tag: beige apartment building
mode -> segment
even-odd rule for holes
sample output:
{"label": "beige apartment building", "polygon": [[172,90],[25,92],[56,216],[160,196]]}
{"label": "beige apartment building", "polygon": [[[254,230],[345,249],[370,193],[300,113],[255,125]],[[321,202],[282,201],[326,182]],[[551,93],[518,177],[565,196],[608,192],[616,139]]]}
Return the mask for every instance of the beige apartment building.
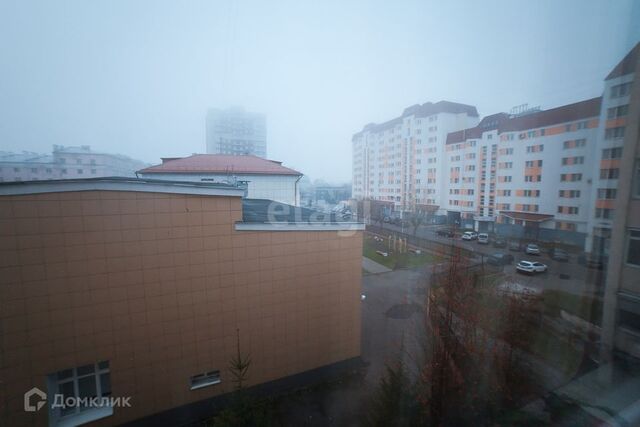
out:
{"label": "beige apartment building", "polygon": [[[0,425],[23,426],[93,425],[105,426],[146,420],[147,426],[185,422],[212,414],[212,400],[234,389],[227,367],[236,350],[238,333],[242,352],[251,356],[249,384],[264,388],[303,383],[306,377],[355,363],[360,355],[362,224],[338,222],[308,210],[262,200],[242,199],[243,191],[228,185],[129,179],[92,179],[0,184]],[[73,398],[112,398],[111,403],[128,398],[129,407],[59,407],[57,394]],[[46,400],[37,392],[24,396],[35,386],[47,395]]]}

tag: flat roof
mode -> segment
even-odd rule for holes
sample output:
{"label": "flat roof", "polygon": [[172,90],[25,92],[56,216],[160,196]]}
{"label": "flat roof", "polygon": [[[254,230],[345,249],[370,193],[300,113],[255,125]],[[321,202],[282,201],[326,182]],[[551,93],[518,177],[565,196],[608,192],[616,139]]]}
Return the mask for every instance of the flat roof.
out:
{"label": "flat roof", "polygon": [[243,199],[243,215],[242,222],[236,223],[236,230],[288,230],[292,231],[301,230],[311,230],[315,231],[330,230],[364,230],[364,224],[350,220],[346,220],[335,213],[327,213],[265,199]]}
{"label": "flat roof", "polygon": [[117,177],[100,177],[96,178],[27,181],[0,182],[0,196],[50,193],[84,191],[129,191],[163,193],[221,196],[232,196],[241,197],[245,194],[243,190],[229,184],[199,182],[179,181],[139,178]]}

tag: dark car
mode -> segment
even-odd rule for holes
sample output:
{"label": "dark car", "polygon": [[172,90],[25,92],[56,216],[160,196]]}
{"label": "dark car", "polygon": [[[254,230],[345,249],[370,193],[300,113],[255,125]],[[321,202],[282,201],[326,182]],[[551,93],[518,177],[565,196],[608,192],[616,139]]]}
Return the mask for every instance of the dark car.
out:
{"label": "dark car", "polygon": [[550,258],[557,261],[568,262],[569,260],[569,255],[565,250],[558,248],[553,248],[549,253]]}
{"label": "dark car", "polygon": [[493,247],[500,248],[505,248],[507,244],[505,240],[502,238],[497,237],[494,241],[493,243]]}
{"label": "dark car", "polygon": [[513,251],[516,252],[520,251],[520,244],[517,242],[510,242],[508,247],[509,251]]}
{"label": "dark car", "polygon": [[509,265],[513,263],[514,259],[513,255],[504,253],[494,253],[488,257],[487,262],[488,264],[500,266],[505,265]]}
{"label": "dark car", "polygon": [[455,233],[451,229],[447,228],[441,228],[437,230],[436,231],[436,235],[443,237],[447,237],[450,238],[454,237]]}

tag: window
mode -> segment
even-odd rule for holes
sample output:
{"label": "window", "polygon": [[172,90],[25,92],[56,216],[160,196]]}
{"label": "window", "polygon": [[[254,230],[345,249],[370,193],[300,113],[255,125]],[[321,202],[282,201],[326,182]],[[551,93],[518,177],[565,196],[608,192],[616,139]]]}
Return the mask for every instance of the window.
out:
{"label": "window", "polygon": [[[49,395],[60,394],[67,398],[77,398],[82,399],[103,398],[111,396],[109,361],[102,361],[97,363],[64,370],[48,376]],[[74,425],[81,424],[111,415],[114,410],[109,406],[98,406],[82,405],[83,400],[79,400],[77,406],[69,406],[52,408],[52,415],[55,425],[66,422]]]}
{"label": "window", "polygon": [[623,105],[616,107],[609,108],[607,111],[607,118],[609,119],[613,119],[621,117],[627,116],[628,112],[628,109],[629,105],[627,104],[628,105]]}
{"label": "window", "polygon": [[20,168],[15,167],[13,168],[14,172],[20,172]]}
{"label": "window", "polygon": [[612,169],[600,169],[600,179],[606,180],[609,179],[618,179],[619,175],[619,170],[618,168],[614,168]]}
{"label": "window", "polygon": [[38,169],[36,168],[31,168],[31,172],[33,173],[37,173],[38,171]]}
{"label": "window", "polygon": [[52,169],[50,168],[46,168],[46,173],[50,174],[51,172],[52,174]]}
{"label": "window", "polygon": [[605,139],[609,140],[612,139],[616,139],[623,138],[625,133],[625,127],[621,126],[623,127],[617,127],[609,128],[605,130]]}
{"label": "window", "polygon": [[614,159],[621,158],[622,156],[622,147],[618,147],[614,148],[602,149],[602,159]]}
{"label": "window", "polygon": [[[212,385],[218,384],[221,382],[219,370],[215,370],[193,376],[190,379],[190,389],[194,390],[198,389]],[[399,196],[397,199],[399,200]]]}
{"label": "window", "polygon": [[607,188],[607,189],[600,188],[599,190],[598,188],[598,199],[615,199],[617,194],[617,190],[615,189],[611,189]]}
{"label": "window", "polygon": [[627,257],[626,262],[631,265],[640,266],[640,230],[636,229],[630,229],[628,232]]}
{"label": "window", "polygon": [[631,90],[631,88],[632,82],[627,82],[629,83],[625,83],[617,85],[611,87],[610,96],[611,98],[615,98],[625,96],[629,94]]}
{"label": "window", "polygon": [[596,208],[595,211],[595,217],[599,219],[604,219],[613,220],[614,216],[614,211],[613,209],[603,208]]}
{"label": "window", "polygon": [[77,173],[79,174],[83,174],[83,169],[77,169]]}

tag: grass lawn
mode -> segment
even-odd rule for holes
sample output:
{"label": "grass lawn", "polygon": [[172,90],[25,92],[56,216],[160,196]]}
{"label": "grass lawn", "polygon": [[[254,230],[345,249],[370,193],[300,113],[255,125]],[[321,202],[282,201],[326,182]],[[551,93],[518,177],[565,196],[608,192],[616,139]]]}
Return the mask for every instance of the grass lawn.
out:
{"label": "grass lawn", "polygon": [[[439,262],[441,258],[437,256],[423,252],[418,255],[412,252],[400,253],[388,249],[386,241],[382,242],[377,242],[371,237],[365,236],[363,247],[363,256],[364,256],[391,269],[406,268],[411,268],[420,266],[429,263]],[[388,257],[384,257],[375,252],[379,250],[388,253]]]}

